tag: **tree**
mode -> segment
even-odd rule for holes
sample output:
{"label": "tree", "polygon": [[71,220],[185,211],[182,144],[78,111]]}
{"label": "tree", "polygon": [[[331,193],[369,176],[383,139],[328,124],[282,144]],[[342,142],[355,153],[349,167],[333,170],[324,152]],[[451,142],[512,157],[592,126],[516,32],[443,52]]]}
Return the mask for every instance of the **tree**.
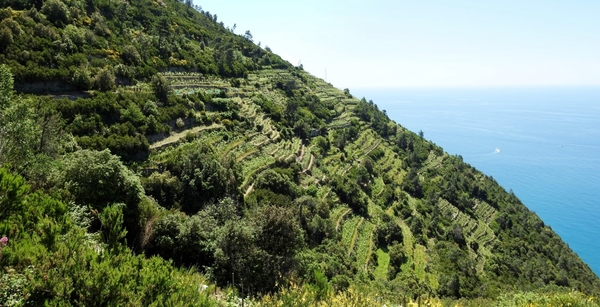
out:
{"label": "tree", "polygon": [[151,81],[151,85],[154,93],[157,98],[158,99],[163,102],[167,102],[168,96],[172,91],[170,87],[170,85],[167,80],[163,75],[157,74],[152,77]]}
{"label": "tree", "polygon": [[51,106],[51,97],[45,97],[32,101],[30,108],[36,111],[32,112],[32,119],[35,123],[35,149],[35,154],[42,154],[54,158],[68,150],[74,148],[75,144],[71,134],[65,133],[64,126],[60,113]]}
{"label": "tree", "polygon": [[45,0],[40,12],[46,15],[49,20],[58,26],[69,23],[70,19],[70,15],[68,6],[60,0],[50,0],[46,1]]}
{"label": "tree", "polygon": [[81,67],[75,71],[71,80],[72,84],[76,86],[78,89],[83,90],[89,90],[92,86],[92,79],[89,70],[85,67]]}
{"label": "tree", "polygon": [[25,195],[29,193],[30,187],[26,184],[24,179],[20,176],[12,174],[7,170],[3,168],[0,168],[0,233],[4,234],[8,234],[8,228],[14,223],[6,223],[6,221],[10,221],[15,216],[22,212],[24,205],[22,202]]}
{"label": "tree", "polygon": [[152,197],[162,206],[169,209],[179,204],[179,195],[183,189],[183,185],[179,178],[172,176],[170,172],[168,171],[163,173],[155,172],[147,178],[142,178],[143,185],[147,194]]}
{"label": "tree", "polygon": [[149,255],[159,255],[166,259],[173,259],[177,254],[177,248],[179,244],[178,240],[179,234],[180,236],[182,226],[186,219],[186,215],[176,212],[165,215],[153,224],[151,237],[148,243],[145,247],[145,252]]}
{"label": "tree", "polygon": [[125,62],[131,65],[135,65],[139,63],[141,61],[141,57],[136,47],[132,45],[128,45],[123,48],[123,52],[122,57]]}
{"label": "tree", "polygon": [[346,177],[337,176],[332,179],[332,185],[333,189],[339,197],[341,201],[347,204],[352,208],[355,213],[362,215],[366,215],[368,208],[368,203],[365,196],[361,191],[361,187],[359,186],[354,178],[350,178]]}
{"label": "tree", "polygon": [[35,153],[36,143],[36,139],[39,129],[34,120],[29,107],[29,100],[23,100],[19,97],[13,96],[13,78],[9,68],[4,65],[0,65],[0,163],[12,164],[13,167],[21,168],[25,166]]}
{"label": "tree", "polygon": [[200,267],[209,266],[213,266],[214,262],[214,256],[217,222],[213,217],[203,212],[189,218],[181,225],[179,234],[177,238],[177,245],[176,250],[177,254],[175,258],[176,263]]}
{"label": "tree", "polygon": [[303,196],[293,201],[294,207],[297,207],[299,212],[298,214],[301,227],[306,231],[307,237],[307,242],[312,246],[316,246],[322,243],[322,241],[326,238],[334,235],[335,231],[334,226],[329,216],[329,211],[328,204],[310,196]]}
{"label": "tree", "polygon": [[261,262],[257,254],[258,252],[254,243],[255,229],[245,220],[231,220],[219,229],[219,234],[216,246],[215,255],[215,277],[218,284],[225,285],[240,286],[244,281],[248,282],[256,279],[258,277],[254,274],[254,270]]}
{"label": "tree", "polygon": [[115,87],[115,76],[113,71],[111,67],[107,67],[100,70],[100,71],[96,76],[95,80],[95,84],[97,89],[103,92],[113,90]]}
{"label": "tree", "polygon": [[60,172],[58,184],[66,189],[77,204],[84,205],[89,205],[95,209],[100,210],[110,204],[119,203],[123,203],[129,206],[136,206],[145,194],[138,177],[121,162],[118,156],[112,155],[108,149],[102,151],[86,150],[82,150],[66,155],[63,162],[63,168]]}
{"label": "tree", "polygon": [[424,132],[421,130],[419,130],[418,135],[421,139],[424,138]]}
{"label": "tree", "polygon": [[312,144],[316,145],[315,150],[316,148],[321,156],[325,156],[329,150],[330,148],[330,144],[329,139],[319,135],[319,136],[313,138],[312,143]]}
{"label": "tree", "polygon": [[252,42],[253,41],[253,37],[250,31],[251,30],[247,30],[244,35],[244,39],[245,38],[250,41]]}
{"label": "tree", "polygon": [[172,158],[167,165],[168,170],[181,181],[182,187],[181,199],[180,204],[183,211],[189,214],[194,214],[201,210],[206,204],[213,202],[227,195],[233,196],[238,192],[237,187],[237,183],[239,176],[238,170],[230,156],[217,156],[213,148],[210,144],[200,143],[195,148],[191,148]]}
{"label": "tree", "polygon": [[277,286],[283,286],[285,279],[297,266],[295,255],[303,246],[304,241],[301,229],[299,225],[292,209],[273,206],[263,206],[253,215],[252,219],[256,228],[256,245],[260,250],[260,254],[262,259],[260,268],[255,272],[256,280],[255,286],[259,292],[263,292],[277,290]]}
{"label": "tree", "polygon": [[2,26],[0,26],[0,52],[4,52],[7,47],[11,44],[13,43],[13,35],[11,31],[8,27]]}
{"label": "tree", "polygon": [[395,242],[403,242],[403,237],[401,229],[398,225],[390,216],[386,214],[387,215],[382,215],[381,219],[381,223],[377,226],[376,233],[379,246],[388,246]]}
{"label": "tree", "polygon": [[268,189],[276,193],[286,195],[295,196],[297,192],[296,190],[297,188],[295,184],[291,180],[289,177],[273,170],[266,170],[261,176],[255,183],[257,189]]}
{"label": "tree", "polygon": [[388,277],[391,281],[396,278],[397,274],[401,272],[401,266],[408,261],[408,257],[406,253],[405,249],[402,245],[397,242],[393,242],[390,246],[389,244],[388,249],[390,260],[388,271]]}
{"label": "tree", "polygon": [[299,105],[297,101],[293,100],[287,102],[287,104],[283,114],[285,119],[287,120],[290,125],[294,125],[295,122],[298,117],[298,113]]}
{"label": "tree", "polygon": [[14,80],[10,70],[7,66],[3,64],[4,65],[0,65],[0,111],[6,109],[11,101],[13,93]]}
{"label": "tree", "polygon": [[450,239],[454,240],[459,246],[464,247],[466,246],[466,240],[463,233],[462,229],[463,228],[458,225],[456,225],[451,231],[449,235],[450,235]]}
{"label": "tree", "polygon": [[99,216],[100,221],[102,225],[101,233],[103,241],[107,244],[111,250],[115,250],[121,244],[127,233],[127,230],[123,229],[123,208],[124,204],[113,204],[115,205],[110,205],[104,208]]}

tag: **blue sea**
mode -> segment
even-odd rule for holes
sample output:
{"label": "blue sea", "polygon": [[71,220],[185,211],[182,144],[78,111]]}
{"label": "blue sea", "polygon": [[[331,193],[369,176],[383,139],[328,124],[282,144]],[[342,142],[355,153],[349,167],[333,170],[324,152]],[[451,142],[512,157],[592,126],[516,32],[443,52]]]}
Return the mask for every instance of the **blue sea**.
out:
{"label": "blue sea", "polygon": [[600,87],[539,88],[447,89],[367,89],[351,90],[354,96],[374,101],[380,108],[386,110],[389,117],[401,125],[415,132],[422,130],[425,138],[432,141],[449,153],[461,155],[465,161],[496,180],[507,190],[511,189],[528,208],[536,213],[600,276]]}

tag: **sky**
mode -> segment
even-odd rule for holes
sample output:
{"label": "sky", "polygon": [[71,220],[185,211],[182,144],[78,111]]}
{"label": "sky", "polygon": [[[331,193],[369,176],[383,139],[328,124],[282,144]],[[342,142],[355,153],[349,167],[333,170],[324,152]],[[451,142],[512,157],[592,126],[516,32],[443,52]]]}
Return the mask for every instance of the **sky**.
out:
{"label": "sky", "polygon": [[243,34],[249,29],[256,43],[260,43],[294,65],[302,64],[305,70],[339,88],[375,88],[462,87],[533,86],[577,86],[600,85],[600,0],[543,1],[439,0],[420,1],[386,0],[361,1],[317,0],[258,1],[238,0],[193,0],[204,10],[216,15],[230,29],[236,24],[235,34]]}

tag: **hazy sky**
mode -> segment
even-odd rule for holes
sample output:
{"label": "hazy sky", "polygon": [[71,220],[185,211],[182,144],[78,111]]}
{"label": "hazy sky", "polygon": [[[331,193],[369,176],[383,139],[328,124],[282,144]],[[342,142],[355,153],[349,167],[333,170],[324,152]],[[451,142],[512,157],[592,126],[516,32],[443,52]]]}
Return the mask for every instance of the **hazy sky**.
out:
{"label": "hazy sky", "polygon": [[510,0],[499,1],[483,0],[380,1],[296,0],[279,1],[218,0],[203,1],[195,0],[204,10],[216,15],[228,28],[237,23],[236,33],[241,34],[250,29],[256,43],[260,42],[296,66],[301,62],[306,70],[340,88],[411,87],[455,87],[557,85],[600,85],[600,0],[543,1],[525,0],[516,1]]}

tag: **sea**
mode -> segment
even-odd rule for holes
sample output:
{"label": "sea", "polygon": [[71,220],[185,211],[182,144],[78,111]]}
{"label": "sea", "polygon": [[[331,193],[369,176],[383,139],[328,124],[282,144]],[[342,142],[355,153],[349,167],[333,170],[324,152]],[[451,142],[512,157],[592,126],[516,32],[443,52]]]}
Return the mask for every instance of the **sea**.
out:
{"label": "sea", "polygon": [[423,131],[424,137],[438,145],[450,154],[463,156],[463,160],[493,178],[507,190],[512,190],[521,201],[548,225],[600,276],[600,87],[534,87],[528,88],[427,89],[353,89],[352,94],[356,97],[372,100],[380,109],[385,110],[390,119],[414,132]]}

